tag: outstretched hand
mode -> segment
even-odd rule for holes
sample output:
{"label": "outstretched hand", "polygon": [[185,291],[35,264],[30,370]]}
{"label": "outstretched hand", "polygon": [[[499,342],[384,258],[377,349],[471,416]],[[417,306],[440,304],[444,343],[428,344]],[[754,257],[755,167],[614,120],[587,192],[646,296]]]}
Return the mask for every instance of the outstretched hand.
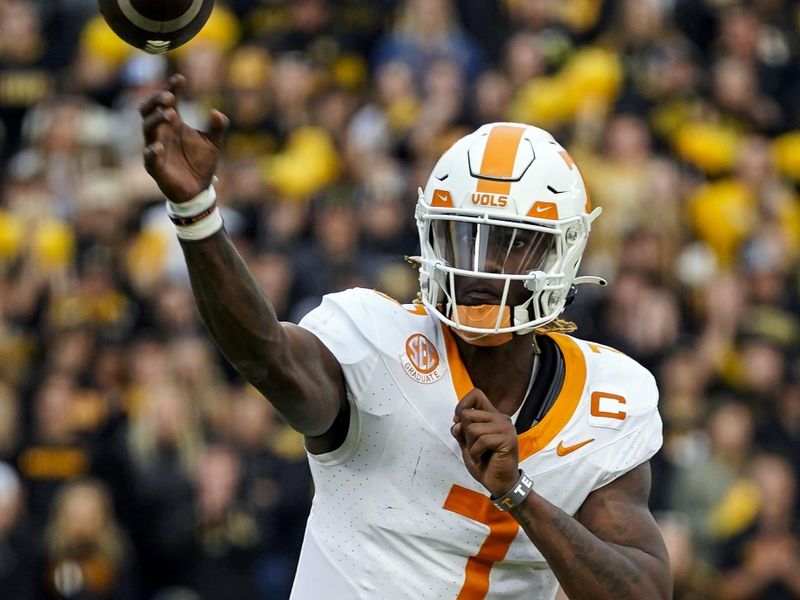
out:
{"label": "outstretched hand", "polygon": [[177,74],[170,77],[167,89],[154,92],[140,107],[145,144],[143,155],[146,170],[154,179],[165,196],[175,203],[188,201],[196,196],[210,185],[219,160],[221,144],[228,126],[228,119],[219,111],[211,111],[209,128],[207,132],[199,131],[184,123],[177,109],[177,95],[186,82],[182,75]]}
{"label": "outstretched hand", "polygon": [[461,399],[456,407],[453,426],[451,432],[460,445],[464,462],[471,475],[488,489],[494,497],[503,496],[512,488],[519,478],[518,441],[515,428],[509,416],[498,411],[481,390],[475,388]]}

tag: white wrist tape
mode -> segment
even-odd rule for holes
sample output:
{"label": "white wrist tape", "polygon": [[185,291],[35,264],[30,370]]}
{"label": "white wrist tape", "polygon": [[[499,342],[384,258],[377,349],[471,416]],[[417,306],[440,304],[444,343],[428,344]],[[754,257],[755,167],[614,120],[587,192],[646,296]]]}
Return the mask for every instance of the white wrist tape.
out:
{"label": "white wrist tape", "polygon": [[200,240],[210,236],[218,231],[223,225],[223,219],[216,205],[216,192],[213,184],[217,181],[216,176],[208,188],[189,201],[182,203],[173,203],[167,199],[167,211],[169,218],[175,223],[177,236],[181,239],[188,240]]}
{"label": "white wrist tape", "polygon": [[200,240],[209,237],[221,229],[224,223],[218,208],[214,208],[214,210],[201,220],[189,225],[176,225],[176,231],[178,238],[186,240]]}
{"label": "white wrist tape", "polygon": [[168,215],[171,217],[191,217],[199,214],[211,207],[216,200],[216,192],[214,186],[218,179],[214,176],[208,188],[200,193],[192,199],[186,202],[179,203],[175,203],[169,200],[166,203]]}

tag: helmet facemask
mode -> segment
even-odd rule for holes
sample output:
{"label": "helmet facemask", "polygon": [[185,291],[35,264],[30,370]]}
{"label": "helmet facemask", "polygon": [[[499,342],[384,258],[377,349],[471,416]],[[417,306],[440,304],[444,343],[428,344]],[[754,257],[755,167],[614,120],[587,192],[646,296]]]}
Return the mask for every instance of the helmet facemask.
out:
{"label": "helmet facemask", "polygon": [[[422,251],[420,270],[423,303],[429,311],[459,333],[467,332],[466,340],[479,345],[495,345],[509,340],[512,334],[525,334],[555,319],[562,311],[579,265],[592,220],[597,214],[578,216],[567,222],[541,224],[487,214],[467,214],[429,208],[417,214]],[[464,291],[478,292],[487,303],[475,306],[474,302],[463,304]]]}

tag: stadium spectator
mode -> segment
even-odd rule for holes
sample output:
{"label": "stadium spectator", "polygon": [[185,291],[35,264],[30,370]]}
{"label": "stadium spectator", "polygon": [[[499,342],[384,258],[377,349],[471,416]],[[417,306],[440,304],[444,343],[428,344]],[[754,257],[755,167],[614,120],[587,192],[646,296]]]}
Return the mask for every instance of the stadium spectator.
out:
{"label": "stadium spectator", "polygon": [[42,381],[35,395],[30,436],[24,439],[17,452],[15,465],[26,484],[29,512],[36,526],[42,526],[46,520],[53,500],[62,484],[89,474],[91,467],[91,457],[88,446],[80,436],[75,409],[78,399],[77,383],[70,376],[53,373]]}
{"label": "stadium spectator", "polygon": [[22,139],[23,122],[28,110],[45,100],[54,90],[56,73],[49,59],[47,41],[43,34],[41,20],[35,6],[26,0],[8,0],[0,4],[0,81],[0,155],[0,159],[6,160],[19,149]]}
{"label": "stadium spectator", "polygon": [[53,500],[52,513],[45,532],[44,572],[38,577],[43,584],[37,597],[57,599],[77,597],[88,600],[114,599],[127,600],[134,597],[134,582],[131,572],[131,559],[124,534],[113,516],[109,494],[104,485],[98,481],[85,479],[71,482],[60,489]]}
{"label": "stadium spectator", "polygon": [[199,593],[202,598],[210,600],[228,598],[246,599],[255,597],[256,593],[254,562],[259,539],[258,523],[252,511],[241,503],[240,494],[243,466],[240,456],[232,449],[216,443],[205,448],[197,463],[196,474],[195,540],[198,554],[192,562],[191,587]]}
{"label": "stadium spectator", "polygon": [[800,481],[800,467],[795,460],[800,446],[800,385],[795,381],[789,380],[784,386],[763,408],[766,414],[756,432],[756,440],[759,447],[768,452],[783,456],[794,468],[796,480]]}
{"label": "stadium spectator", "polygon": [[671,491],[671,506],[686,516],[698,557],[707,562],[712,562],[714,548],[723,538],[744,525],[751,515],[753,495],[751,487],[742,481],[748,457],[752,451],[753,419],[751,411],[744,405],[730,401],[720,405],[708,416],[707,429],[709,449],[705,456],[697,457],[694,463],[680,470],[674,479]]}
{"label": "stadium spectator", "polygon": [[751,481],[755,484],[758,497],[758,513],[751,524],[742,531],[725,540],[721,549],[719,565],[723,575],[720,595],[727,600],[745,600],[753,598],[768,600],[779,600],[800,597],[800,542],[796,512],[796,499],[797,480],[791,466],[781,457],[761,454],[754,457],[749,468]]}
{"label": "stadium spectator", "polygon": [[191,478],[201,454],[202,443],[196,409],[190,405],[186,392],[165,377],[170,375],[167,350],[154,341],[137,344],[136,351],[142,355],[130,392],[132,404],[129,409],[129,423],[124,431],[126,445],[121,449],[120,466],[124,470],[116,476],[117,495],[123,498],[123,516],[136,551],[143,593],[148,596],[165,587],[189,583],[194,559],[194,513],[195,492]]}

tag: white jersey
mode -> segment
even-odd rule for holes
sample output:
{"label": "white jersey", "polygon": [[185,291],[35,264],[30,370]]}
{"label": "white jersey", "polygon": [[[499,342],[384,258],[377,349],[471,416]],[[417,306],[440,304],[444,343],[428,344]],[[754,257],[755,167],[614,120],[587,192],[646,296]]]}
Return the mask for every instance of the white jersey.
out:
{"label": "white jersey", "polygon": [[[546,599],[555,597],[557,582],[546,561],[515,520],[490,504],[489,492],[469,475],[450,430],[456,402],[473,388],[449,330],[420,306],[402,305],[372,290],[355,289],[326,296],[320,306],[305,317],[300,324],[320,338],[341,363],[351,408],[350,429],[344,445],[328,454],[308,455],[316,489],[293,590],[292,600],[353,599],[417,600]],[[590,493],[649,459],[660,448],[662,437],[655,382],[650,373],[629,357],[603,346],[553,334],[566,362],[562,390],[545,417],[519,438],[520,464],[533,480],[535,492],[573,516]]]}

